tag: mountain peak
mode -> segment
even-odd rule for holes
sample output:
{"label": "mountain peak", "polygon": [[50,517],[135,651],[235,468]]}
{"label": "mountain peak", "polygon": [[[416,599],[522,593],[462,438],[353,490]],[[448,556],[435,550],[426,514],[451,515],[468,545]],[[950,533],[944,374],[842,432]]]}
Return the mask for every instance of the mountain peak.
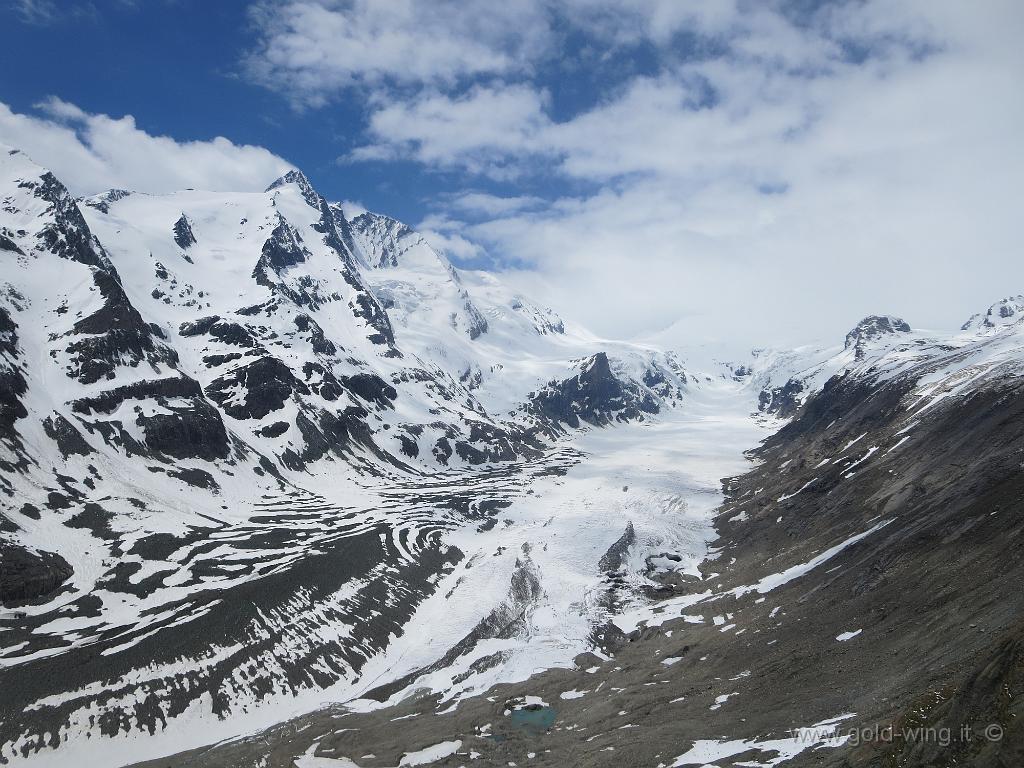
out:
{"label": "mountain peak", "polygon": [[849,348],[863,341],[871,341],[886,335],[912,332],[909,324],[901,318],[889,315],[870,315],[861,320],[846,336],[845,347]]}
{"label": "mountain peak", "polygon": [[313,207],[320,208],[320,196],[302,171],[297,169],[291,169],[268,186],[265,191],[268,192],[292,184],[297,186],[306,202]]}
{"label": "mountain peak", "polygon": [[1018,322],[1024,315],[1024,295],[1017,295],[1004,298],[991,305],[985,313],[975,314],[961,327],[961,331],[984,331],[1004,327]]}
{"label": "mountain peak", "polygon": [[889,315],[870,315],[861,320],[846,336],[845,343],[845,349],[854,348],[857,360],[864,358],[866,345],[883,337],[900,333],[910,333],[912,329],[908,323],[901,318]]}

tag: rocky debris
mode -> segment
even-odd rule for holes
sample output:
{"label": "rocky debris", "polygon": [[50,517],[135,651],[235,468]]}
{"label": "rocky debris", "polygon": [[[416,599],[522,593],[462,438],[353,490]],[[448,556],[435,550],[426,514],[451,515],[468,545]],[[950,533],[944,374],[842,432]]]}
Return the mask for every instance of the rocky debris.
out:
{"label": "rocky debris", "polygon": [[[175,766],[289,766],[298,754],[327,759],[372,754],[385,765],[434,744],[459,740],[463,755],[487,765],[670,765],[687,755],[698,765],[766,764],[786,756],[785,765],[864,768],[894,765],[976,765],[994,768],[1020,764],[1024,595],[1005,588],[1024,577],[1024,509],[1019,447],[1024,437],[1024,381],[1011,362],[980,385],[921,410],[914,387],[933,365],[926,361],[893,377],[835,376],[799,408],[792,420],[755,451],[756,464],[744,475],[724,480],[726,499],[716,519],[715,557],[700,566],[704,577],[669,598],[634,628],[607,627],[611,660],[584,654],[575,669],[549,670],[460,701],[454,709],[434,695],[415,694],[380,710],[355,713],[332,708],[298,718],[254,737],[176,757]],[[545,720],[511,716],[528,706]],[[494,626],[515,626],[504,616],[494,616]]]}
{"label": "rocky debris", "polygon": [[946,686],[923,691],[891,722],[880,726],[879,733],[893,734],[891,738],[868,742],[855,748],[846,763],[851,768],[866,768],[877,765],[918,766],[933,768],[954,765],[969,765],[978,768],[997,768],[1024,763],[1024,625],[1020,623],[999,636],[959,679]]}

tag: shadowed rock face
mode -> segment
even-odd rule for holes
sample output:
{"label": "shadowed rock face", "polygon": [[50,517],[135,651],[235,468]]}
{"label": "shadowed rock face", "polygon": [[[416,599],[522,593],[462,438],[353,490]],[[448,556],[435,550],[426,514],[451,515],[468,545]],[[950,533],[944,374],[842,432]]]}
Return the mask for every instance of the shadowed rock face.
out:
{"label": "shadowed rock face", "polygon": [[633,384],[621,381],[611,370],[607,354],[602,352],[593,356],[583,363],[580,374],[560,382],[552,382],[532,397],[531,408],[533,412],[555,424],[562,423],[574,428],[579,427],[581,420],[598,427],[616,421],[640,420],[644,414],[657,414],[659,407],[650,393]]}
{"label": "shadowed rock face", "polygon": [[[27,389],[27,385],[22,372],[14,365],[0,359],[0,438],[4,438],[13,445],[20,445],[14,425],[17,420],[26,416],[27,412],[21,400]],[[18,341],[17,326],[7,311],[0,306],[0,352],[7,356],[13,361],[18,356]],[[1,458],[0,467],[10,469]]]}
{"label": "shadowed rock face", "polygon": [[60,555],[50,552],[33,552],[21,547],[0,541],[0,604],[11,607],[27,603],[39,599],[51,597],[72,574],[72,568]]}
{"label": "shadowed rock face", "polygon": [[182,213],[181,217],[177,220],[173,228],[173,233],[174,239],[178,246],[184,250],[198,243],[192,230],[191,225],[186,215]]}
{"label": "shadowed rock face", "polygon": [[790,379],[783,386],[762,390],[759,394],[759,408],[762,412],[772,414],[782,418],[791,418],[800,406],[800,396],[804,391],[804,384],[796,379]]}
{"label": "shadowed rock face", "polygon": [[[273,411],[280,410],[294,391],[308,393],[308,387],[296,378],[285,364],[276,358],[263,357],[214,380],[206,389],[207,395],[221,406],[228,415],[238,419],[259,419]],[[240,387],[245,392],[241,399],[233,399],[235,389]]]}

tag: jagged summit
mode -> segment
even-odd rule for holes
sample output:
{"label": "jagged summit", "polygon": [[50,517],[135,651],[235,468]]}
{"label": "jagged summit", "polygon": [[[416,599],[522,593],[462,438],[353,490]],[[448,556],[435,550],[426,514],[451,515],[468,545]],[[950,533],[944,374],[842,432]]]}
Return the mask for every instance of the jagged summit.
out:
{"label": "jagged summit", "polygon": [[270,184],[265,191],[270,192],[274,190],[290,184],[296,185],[299,189],[303,197],[309,205],[315,208],[320,208],[321,197],[304,173],[300,170],[296,169],[292,169],[287,172]]}
{"label": "jagged summit", "polygon": [[183,249],[187,249],[197,242],[196,238],[192,229],[191,223],[185,213],[182,213],[178,220],[174,224],[173,230],[175,242]]}
{"label": "jagged summit", "polygon": [[863,318],[845,337],[845,349],[854,348],[857,359],[863,359],[867,345],[884,337],[896,334],[910,333],[912,329],[908,323],[899,317],[888,315],[873,315]]}
{"label": "jagged summit", "polygon": [[1007,297],[996,302],[989,307],[986,312],[975,314],[961,327],[961,331],[973,331],[990,332],[1019,322],[1024,316],[1024,295],[1019,295]]}
{"label": "jagged summit", "polygon": [[123,189],[114,188],[100,194],[81,198],[80,202],[103,213],[109,213],[110,205],[131,195],[131,191]]}

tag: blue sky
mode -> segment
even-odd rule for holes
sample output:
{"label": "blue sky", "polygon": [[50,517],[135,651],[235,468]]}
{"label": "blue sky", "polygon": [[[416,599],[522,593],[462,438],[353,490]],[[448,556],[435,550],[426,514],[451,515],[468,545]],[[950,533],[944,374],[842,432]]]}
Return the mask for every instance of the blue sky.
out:
{"label": "blue sky", "polygon": [[300,166],[323,194],[393,215],[419,227],[458,264],[491,266],[564,313],[607,335],[649,337],[674,343],[729,340],[747,344],[839,338],[860,316],[875,312],[902,314],[916,327],[950,328],[1007,292],[1024,291],[1019,181],[1024,175],[1022,53],[1024,6],[1010,0],[964,3],[959,0],[509,0],[499,3],[446,0],[0,0],[0,141],[20,146],[82,195],[117,185],[156,193],[186,186],[228,190],[262,189],[284,166]]}
{"label": "blue sky", "polygon": [[[226,136],[236,143],[266,147],[303,169],[327,196],[339,199],[358,196],[371,206],[392,212],[398,217],[416,220],[424,208],[418,198],[430,195],[438,182],[416,164],[355,164],[342,167],[335,160],[350,150],[359,134],[363,116],[356,96],[337,99],[328,110],[295,110],[280,94],[249,81],[239,61],[257,37],[249,12],[251,3],[240,0],[158,0],[141,5],[115,0],[76,4],[72,0],[53,5],[54,17],[44,12],[26,24],[26,14],[18,3],[6,3],[0,10],[0,26],[9,30],[0,49],[0,68],[9,75],[0,79],[0,98],[16,111],[28,113],[43,98],[54,95],[89,112],[114,116],[133,115],[139,128],[153,135],[168,135],[182,141]],[[78,12],[60,13],[64,6],[73,6]]]}

